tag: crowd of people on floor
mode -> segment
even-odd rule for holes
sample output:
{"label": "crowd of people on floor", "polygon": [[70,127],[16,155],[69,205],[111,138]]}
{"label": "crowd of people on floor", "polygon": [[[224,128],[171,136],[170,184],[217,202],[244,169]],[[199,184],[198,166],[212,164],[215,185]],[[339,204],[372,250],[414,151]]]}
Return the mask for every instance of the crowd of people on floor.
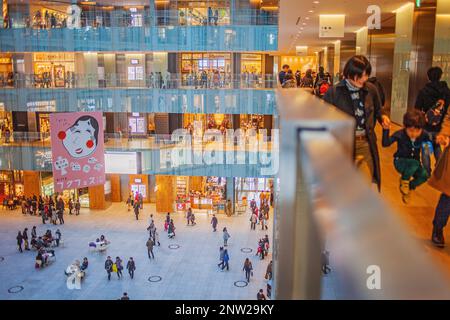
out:
{"label": "crowd of people on floor", "polygon": [[28,234],[28,228],[24,228],[23,232],[19,231],[16,237],[18,249],[19,253],[23,253],[23,250],[28,251],[35,250],[37,253],[35,260],[35,269],[43,268],[49,265],[56,257],[54,248],[59,247],[62,243],[62,233],[58,228],[53,236],[51,230],[47,229],[45,233],[41,236],[38,235],[36,226],[32,226],[31,235],[31,241]]}

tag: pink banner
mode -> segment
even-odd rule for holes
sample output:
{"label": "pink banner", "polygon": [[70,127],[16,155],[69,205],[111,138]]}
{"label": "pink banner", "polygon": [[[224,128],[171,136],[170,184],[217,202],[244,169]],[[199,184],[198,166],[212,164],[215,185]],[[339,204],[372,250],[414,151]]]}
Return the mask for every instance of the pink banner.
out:
{"label": "pink banner", "polygon": [[98,185],[102,185],[105,183],[103,117],[101,112],[78,112],[74,113],[54,113],[50,115],[50,126],[54,188],[54,192],[60,192],[67,189],[74,189]]}

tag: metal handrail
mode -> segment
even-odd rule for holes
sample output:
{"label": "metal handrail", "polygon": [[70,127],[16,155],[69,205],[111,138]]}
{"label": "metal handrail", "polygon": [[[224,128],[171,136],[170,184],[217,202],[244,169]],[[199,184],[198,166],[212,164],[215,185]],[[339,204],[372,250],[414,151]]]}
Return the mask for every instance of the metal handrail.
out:
{"label": "metal handrail", "polygon": [[[354,120],[324,102],[301,90],[282,90],[277,91],[277,99],[280,110],[282,133],[281,137],[280,162],[284,164],[280,169],[280,197],[277,201],[274,236],[275,247],[274,256],[274,294],[276,299],[320,299],[322,291],[321,254],[325,248],[331,255],[336,298],[341,299],[450,299],[450,283],[446,273],[439,269],[423,251],[419,244],[411,236],[393,212],[366,182],[353,165],[352,159]],[[381,289],[371,288],[371,281],[379,270]]]}

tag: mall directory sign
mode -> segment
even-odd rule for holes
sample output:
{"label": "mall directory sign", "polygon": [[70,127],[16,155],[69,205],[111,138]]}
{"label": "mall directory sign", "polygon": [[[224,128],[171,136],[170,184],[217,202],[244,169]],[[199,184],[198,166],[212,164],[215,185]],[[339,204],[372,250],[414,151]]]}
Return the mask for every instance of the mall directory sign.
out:
{"label": "mall directory sign", "polygon": [[50,126],[52,157],[52,167],[54,182],[54,188],[55,192],[60,192],[67,189],[74,189],[92,186],[101,185],[105,183],[104,139],[103,130],[103,120],[101,112],[77,112],[75,113],[54,113],[50,115]]}

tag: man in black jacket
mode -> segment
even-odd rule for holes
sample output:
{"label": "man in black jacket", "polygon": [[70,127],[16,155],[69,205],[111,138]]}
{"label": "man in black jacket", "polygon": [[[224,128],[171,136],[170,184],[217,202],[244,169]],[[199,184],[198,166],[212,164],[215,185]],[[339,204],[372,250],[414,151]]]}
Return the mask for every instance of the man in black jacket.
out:
{"label": "man in black jacket", "polygon": [[112,261],[110,256],[108,256],[106,261],[105,262],[105,266],[104,266],[106,271],[108,275],[108,280],[112,279],[111,278],[111,273],[113,270],[113,261]]}
{"label": "man in black jacket", "polygon": [[286,64],[282,66],[282,70],[280,71],[278,76],[280,84],[281,85],[283,85],[285,76],[289,69],[289,65]]}
{"label": "man in black jacket", "polygon": [[383,109],[377,89],[373,84],[367,81],[370,75],[372,69],[370,63],[366,57],[361,55],[357,55],[349,59],[345,65],[343,73],[345,79],[330,88],[326,93],[324,97],[325,101],[333,105],[354,118],[356,122],[354,156],[356,165],[368,178],[372,182],[376,182],[379,191],[381,187],[381,176],[380,163],[375,130],[376,120],[385,127],[390,126],[390,120]]}
{"label": "man in black jacket", "polygon": [[[420,90],[416,100],[415,107],[416,109],[420,110],[426,114],[429,112],[440,113],[440,120],[435,123],[431,123],[427,116],[427,123],[424,129],[431,134],[433,138],[433,146],[435,159],[438,160],[441,153],[441,147],[436,141],[436,134],[440,131],[444,117],[450,103],[450,90],[446,82],[441,80],[443,72],[440,67],[432,67],[427,72],[429,82]],[[439,100],[443,100],[444,106],[440,112],[436,110]],[[425,164],[426,167],[429,164]]]}

